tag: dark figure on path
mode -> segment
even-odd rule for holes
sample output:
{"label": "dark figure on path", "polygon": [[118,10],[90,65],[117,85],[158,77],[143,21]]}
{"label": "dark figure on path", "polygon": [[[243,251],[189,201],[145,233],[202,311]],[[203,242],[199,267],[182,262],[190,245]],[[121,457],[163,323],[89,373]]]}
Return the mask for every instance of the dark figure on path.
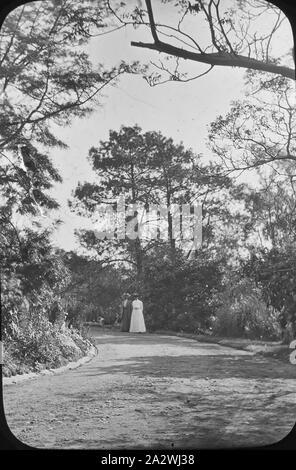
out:
{"label": "dark figure on path", "polygon": [[124,332],[129,332],[132,309],[132,303],[130,299],[130,295],[129,294],[125,294],[122,305],[121,325],[121,331]]}

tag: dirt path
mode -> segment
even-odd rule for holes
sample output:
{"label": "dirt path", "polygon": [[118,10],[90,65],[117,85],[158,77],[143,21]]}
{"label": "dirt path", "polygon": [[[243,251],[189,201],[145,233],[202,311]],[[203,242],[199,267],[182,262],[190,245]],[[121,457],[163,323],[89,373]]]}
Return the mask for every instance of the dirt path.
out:
{"label": "dirt path", "polygon": [[147,334],[107,333],[93,328],[93,334],[96,338],[99,354],[89,363],[77,369],[60,375],[46,376],[19,384],[4,386],[4,402],[7,421],[12,432],[21,441],[32,446],[42,448],[99,448],[103,449],[122,448],[203,448],[248,446],[268,444],[278,441],[288,434],[296,419],[296,366],[252,355],[248,352],[178,337]]}

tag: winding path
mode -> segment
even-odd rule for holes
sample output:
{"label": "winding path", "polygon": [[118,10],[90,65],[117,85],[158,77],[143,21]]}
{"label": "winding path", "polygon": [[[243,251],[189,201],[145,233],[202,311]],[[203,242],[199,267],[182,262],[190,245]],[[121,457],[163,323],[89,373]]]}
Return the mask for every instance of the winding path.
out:
{"label": "winding path", "polygon": [[277,442],[290,432],[296,419],[296,366],[257,356],[251,353],[208,343],[199,343],[191,339],[161,335],[106,332],[94,327],[91,333],[96,339],[99,354],[90,362],[74,370],[52,376],[43,376],[22,383],[4,386],[4,402],[6,418],[11,431],[20,441],[37,448],[98,448],[102,449],[123,448],[197,448],[232,447],[262,445]]}

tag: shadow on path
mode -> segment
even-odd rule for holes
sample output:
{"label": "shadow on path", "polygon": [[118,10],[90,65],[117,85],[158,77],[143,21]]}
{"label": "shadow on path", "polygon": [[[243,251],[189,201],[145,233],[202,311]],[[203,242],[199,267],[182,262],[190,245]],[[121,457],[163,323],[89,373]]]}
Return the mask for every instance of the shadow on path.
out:
{"label": "shadow on path", "polygon": [[200,379],[222,379],[231,378],[262,379],[266,378],[273,379],[289,379],[296,378],[296,368],[289,365],[280,364],[275,369],[275,361],[256,358],[253,356],[238,356],[226,355],[213,355],[199,356],[195,355],[165,356],[153,356],[124,358],[122,361],[120,359],[116,361],[116,365],[107,365],[102,363],[100,367],[96,366],[89,366],[85,371],[85,377],[109,374],[126,374],[141,377],[147,377],[147,376],[164,378],[166,377]]}
{"label": "shadow on path", "polygon": [[5,390],[5,412],[10,429],[21,441],[37,447],[102,449],[173,448],[201,448],[234,447],[272,443],[287,435],[294,423],[296,412],[295,366],[219,345],[204,343],[185,338],[152,334],[134,334],[106,331],[94,327],[92,333],[98,348],[98,355],[90,362],[79,368],[61,375],[45,376]]}

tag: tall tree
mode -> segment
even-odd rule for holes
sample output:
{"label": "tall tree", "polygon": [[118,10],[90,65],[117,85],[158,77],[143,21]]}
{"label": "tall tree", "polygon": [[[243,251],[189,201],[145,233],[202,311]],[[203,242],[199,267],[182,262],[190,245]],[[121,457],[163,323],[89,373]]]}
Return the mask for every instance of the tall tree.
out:
{"label": "tall tree", "polygon": [[[1,276],[8,280],[16,275],[21,277],[21,292],[25,292],[28,282],[35,283],[37,295],[41,293],[43,286],[41,280],[46,278],[46,272],[40,268],[51,270],[47,261],[50,256],[45,248],[50,236],[42,231],[39,216],[45,215],[45,210],[55,209],[58,205],[49,192],[55,182],[61,182],[61,178],[49,155],[53,148],[67,146],[57,137],[53,126],[63,126],[69,124],[72,118],[85,116],[92,111],[99,99],[100,91],[110,83],[115,83],[117,77],[128,69],[124,64],[106,71],[102,64],[93,64],[88,55],[87,46],[89,39],[95,34],[101,33],[106,16],[106,11],[104,3],[100,5],[92,1],[78,2],[71,0],[50,0],[45,2],[33,2],[18,7],[7,15],[0,32],[0,87],[2,99],[0,118],[0,188],[1,206],[0,210],[1,228],[0,234],[1,242]],[[19,228],[14,221],[16,213],[23,215],[38,215],[33,224],[31,217],[23,217]],[[53,292],[54,287],[49,284],[49,291]],[[58,268],[59,260],[53,255]],[[25,228],[30,222],[31,228]]]}
{"label": "tall tree", "polygon": [[[219,116],[211,125],[209,137],[211,148],[221,161],[225,169],[229,171],[240,171],[248,169],[273,166],[283,162],[282,169],[284,169],[284,162],[296,162],[296,120],[295,97],[295,88],[291,82],[281,77],[274,77],[270,79],[266,76],[261,78],[256,74],[250,74],[250,83],[248,91],[248,100],[237,101],[233,103],[229,112],[224,116]],[[259,87],[260,91],[256,93]]]}
{"label": "tall tree", "polygon": [[[99,179],[99,184],[86,183],[77,187],[74,195],[84,208],[89,211],[95,212],[99,205],[104,203],[111,204],[112,207],[116,207],[115,201],[120,195],[124,195],[126,204],[125,209],[128,205],[132,206],[140,203],[147,204],[150,197],[149,195],[153,186],[153,181],[149,177],[149,166],[147,169],[148,152],[148,148],[139,126],[132,127],[122,127],[120,132],[110,131],[109,140],[101,143],[98,148],[92,147],[90,150],[89,155],[93,168]],[[133,227],[134,239],[128,238],[124,239],[131,249],[133,261],[137,268],[138,276],[141,275],[143,257],[142,252],[141,242],[138,236],[139,226],[136,220]],[[130,224],[139,215],[135,207],[127,217],[126,222]],[[117,244],[117,240],[113,240],[113,243]]]}
{"label": "tall tree", "polygon": [[99,8],[96,3],[89,1],[78,3],[72,0],[50,0],[46,2],[32,2],[16,8],[7,16],[1,29],[1,76],[3,99],[1,118],[1,148],[14,149],[16,144],[30,139],[48,146],[63,144],[52,132],[50,124],[66,125],[72,117],[85,115],[91,111],[95,101],[99,96],[100,90],[113,80],[123,71],[120,67],[109,70],[105,70],[102,64],[92,65],[85,47],[90,38],[104,27],[106,12],[103,3]]}
{"label": "tall tree", "polygon": [[282,249],[292,244],[296,241],[296,184],[292,173],[289,179],[285,176],[280,179],[278,173],[275,169],[271,174],[261,176],[259,189],[251,189],[242,196],[245,201],[248,213],[247,220],[244,226],[244,231],[252,243],[253,247],[257,245],[257,248]]}
{"label": "tall tree", "polygon": [[54,147],[66,147],[65,143],[56,136],[53,125],[65,126],[75,117],[83,117],[92,111],[98,102],[101,90],[116,79],[121,73],[132,69],[122,64],[107,71],[102,64],[94,65],[89,57],[86,46],[91,37],[101,31],[105,27],[106,12],[105,3],[99,5],[92,1],[78,2],[71,0],[51,0],[44,2],[33,2],[21,6],[9,13],[2,26],[0,34],[0,84],[2,96],[2,106],[0,116],[0,159],[2,166],[1,182],[6,185],[6,190],[15,195],[18,189],[28,204],[23,208],[34,213],[39,204],[53,208],[54,202],[42,191],[51,187],[51,182],[60,181],[59,176],[50,161],[48,150]]}
{"label": "tall tree", "polygon": [[[148,219],[135,225],[135,240],[146,237],[140,232],[144,225],[153,221],[157,216],[163,220],[162,227],[166,227],[167,238],[173,254],[175,246],[175,236],[173,229],[174,205],[189,204],[199,197],[201,198],[212,189],[222,185],[222,179],[214,178],[217,169],[210,165],[202,165],[200,157],[196,155],[190,150],[186,150],[182,144],[175,144],[172,139],[164,137],[160,132],[149,132],[143,133],[137,125],[133,127],[122,127],[119,132],[110,131],[109,141],[101,142],[98,147],[90,148],[89,157],[99,180],[98,184],[85,183],[78,186],[75,192],[75,196],[78,203],[76,210],[86,209],[94,214],[99,204],[107,203],[113,206],[116,200],[120,195],[124,195],[126,206],[136,204],[141,205],[149,211],[149,206],[156,207],[159,214],[149,213]],[[136,261],[140,271],[140,260]],[[142,214],[136,214],[140,220]],[[134,245],[140,250],[140,245]],[[223,181],[226,185],[226,178]]]}

